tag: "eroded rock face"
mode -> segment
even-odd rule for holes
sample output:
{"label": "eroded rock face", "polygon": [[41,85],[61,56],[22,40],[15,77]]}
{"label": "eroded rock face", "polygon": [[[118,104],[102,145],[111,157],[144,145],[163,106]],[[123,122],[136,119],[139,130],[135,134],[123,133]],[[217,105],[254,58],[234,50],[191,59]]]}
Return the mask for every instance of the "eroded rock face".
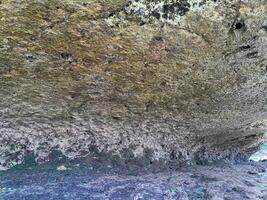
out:
{"label": "eroded rock face", "polygon": [[140,158],[151,160],[172,160],[181,162],[195,160],[208,161],[234,158],[252,152],[263,139],[263,135],[267,113],[267,63],[266,59],[267,41],[267,6],[265,0],[174,0],[137,0],[133,1],[121,0],[34,0],[2,0],[0,7],[0,133],[0,165],[6,168],[23,161],[25,155],[34,153],[38,161],[46,160],[52,149],[57,149],[70,158],[85,156],[100,152],[119,156],[124,159]]}

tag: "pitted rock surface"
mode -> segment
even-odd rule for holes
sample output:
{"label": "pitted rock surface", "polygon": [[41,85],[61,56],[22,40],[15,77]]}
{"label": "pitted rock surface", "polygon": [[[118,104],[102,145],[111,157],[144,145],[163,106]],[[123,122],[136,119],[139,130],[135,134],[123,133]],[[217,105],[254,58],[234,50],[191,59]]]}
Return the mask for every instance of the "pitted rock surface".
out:
{"label": "pitted rock surface", "polygon": [[267,5],[265,0],[163,0],[92,0],[88,1],[82,0],[2,0],[0,7],[0,165],[5,169],[22,162],[27,155],[34,154],[39,162],[47,160],[52,150],[58,150],[70,158],[83,157],[102,153],[129,159],[161,160],[183,162],[206,162],[244,158],[256,149],[263,140],[266,127],[267,109],[267,54]]}

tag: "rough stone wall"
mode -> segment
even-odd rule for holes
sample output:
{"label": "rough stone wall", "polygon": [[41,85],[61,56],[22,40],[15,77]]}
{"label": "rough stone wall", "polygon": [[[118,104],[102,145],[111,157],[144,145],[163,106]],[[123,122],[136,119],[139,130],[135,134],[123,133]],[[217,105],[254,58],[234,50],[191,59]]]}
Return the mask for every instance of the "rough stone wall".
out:
{"label": "rough stone wall", "polygon": [[267,60],[267,9],[266,0],[136,0],[132,1],[122,0],[1,0],[0,8],[0,166],[9,167],[22,161],[27,154],[35,153],[38,161],[46,160],[52,149],[59,149],[65,155],[71,158],[90,155],[96,152],[103,152],[129,159],[136,157],[142,157],[153,161],[161,159],[181,161],[231,159],[245,153],[253,151],[263,139],[265,124],[263,120],[267,118]]}

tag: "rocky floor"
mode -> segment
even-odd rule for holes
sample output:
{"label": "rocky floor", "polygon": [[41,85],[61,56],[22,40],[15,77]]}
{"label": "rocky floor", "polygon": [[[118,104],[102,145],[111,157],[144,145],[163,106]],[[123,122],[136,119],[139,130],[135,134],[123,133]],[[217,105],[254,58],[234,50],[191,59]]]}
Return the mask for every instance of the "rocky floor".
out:
{"label": "rocky floor", "polygon": [[173,199],[190,200],[243,200],[247,199],[260,200],[267,200],[267,174],[265,171],[267,167],[267,162],[262,162],[258,164],[253,163],[233,165],[199,166],[182,167],[178,170],[167,170],[163,172],[150,174],[144,173],[139,173],[134,175],[109,165],[102,169],[92,167],[86,168],[76,167],[69,169],[62,166],[57,169],[31,169],[15,170],[2,173],[0,177],[0,199],[14,200],[55,199],[59,200],[64,199],[78,199],[107,200],[148,199],[159,200],[164,199],[169,200]]}

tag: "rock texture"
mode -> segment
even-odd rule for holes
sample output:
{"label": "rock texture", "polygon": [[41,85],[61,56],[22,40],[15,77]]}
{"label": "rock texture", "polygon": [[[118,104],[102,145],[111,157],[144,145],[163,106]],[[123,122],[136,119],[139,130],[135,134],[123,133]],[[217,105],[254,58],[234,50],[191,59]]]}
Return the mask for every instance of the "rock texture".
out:
{"label": "rock texture", "polygon": [[30,169],[18,171],[13,170],[1,173],[0,180],[0,194],[3,199],[11,200],[32,199],[42,199],[46,200],[55,199],[66,200],[64,199],[75,200],[79,199],[92,200],[126,200],[134,200],[138,199],[153,200],[245,200],[266,200],[267,196],[267,174],[265,170],[267,163],[254,166],[250,164],[243,165],[223,166],[194,166],[190,168],[182,168],[178,171],[166,171],[154,174],[145,174],[140,172],[134,176],[121,171],[115,168],[107,168],[100,171],[96,168],[87,169],[75,169],[64,171],[58,171],[51,169],[34,170]]}
{"label": "rock texture", "polygon": [[265,0],[129,0],[2,0],[0,7],[0,164],[3,168],[10,167],[23,161],[25,155],[34,154],[39,162],[46,160],[52,150],[59,150],[66,156],[71,158],[102,154],[118,156],[126,160],[138,158],[152,161],[159,160],[186,162],[198,162],[239,158],[245,156],[255,150],[262,140],[267,116],[267,54],[267,5]]}

